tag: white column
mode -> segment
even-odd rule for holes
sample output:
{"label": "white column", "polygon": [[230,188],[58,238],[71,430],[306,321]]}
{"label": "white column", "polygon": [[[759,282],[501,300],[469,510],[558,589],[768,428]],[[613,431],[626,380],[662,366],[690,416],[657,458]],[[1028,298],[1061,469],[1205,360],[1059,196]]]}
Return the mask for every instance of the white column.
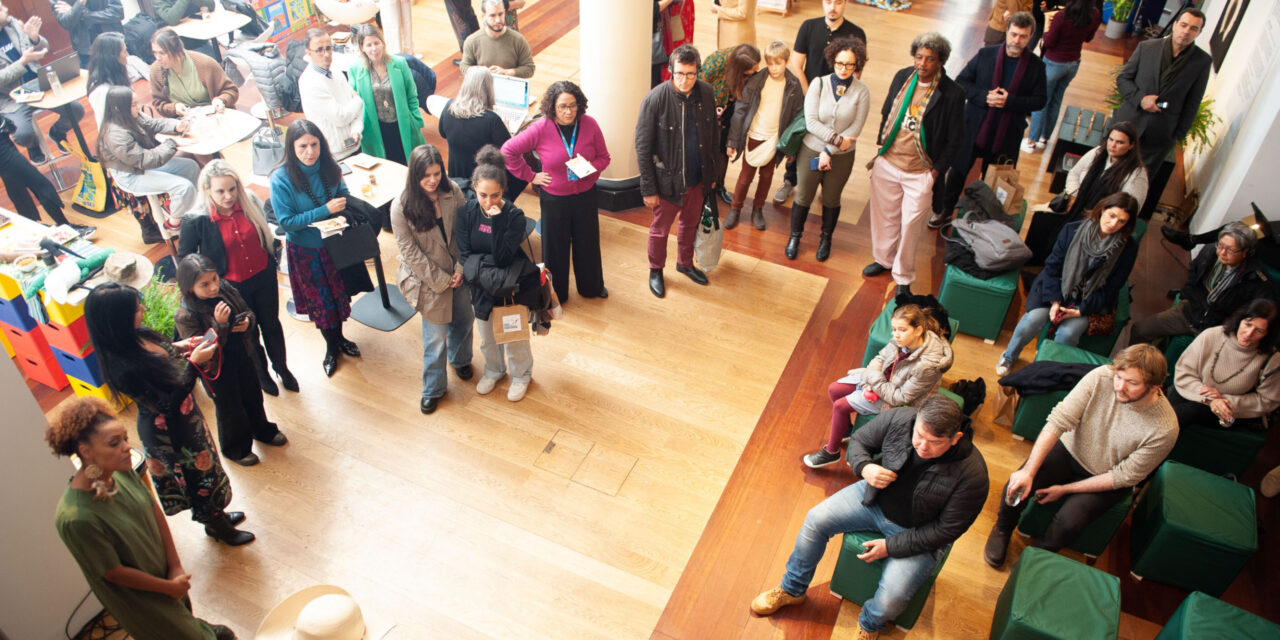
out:
{"label": "white column", "polygon": [[610,181],[625,180],[638,177],[639,173],[634,147],[634,132],[641,102],[649,90],[651,62],[652,3],[633,0],[624,2],[595,0],[580,2],[580,84],[589,101],[589,114],[596,118],[604,134],[612,159],[602,178]]}

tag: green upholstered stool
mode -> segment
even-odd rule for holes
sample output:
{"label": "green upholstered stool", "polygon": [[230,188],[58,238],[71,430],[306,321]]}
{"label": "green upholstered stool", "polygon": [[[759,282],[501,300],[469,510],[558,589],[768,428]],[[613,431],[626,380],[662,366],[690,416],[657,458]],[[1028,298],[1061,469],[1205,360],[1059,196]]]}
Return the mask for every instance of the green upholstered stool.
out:
{"label": "green upholstered stool", "polygon": [[1184,335],[1171,337],[1163,347],[1163,354],[1168,364],[1168,374],[1165,383],[1166,387],[1174,383],[1175,370],[1177,361],[1194,340],[1194,336]]}
{"label": "green upholstered stool", "polygon": [[1176,445],[1167,458],[1218,475],[1231,474],[1238,478],[1247,470],[1265,443],[1266,432],[1242,427],[1224,429],[1214,422],[1203,425],[1197,424],[1181,427]]}
{"label": "green upholstered stool", "polygon": [[1186,598],[1160,632],[1155,640],[1199,640],[1209,638],[1231,638],[1237,640],[1273,640],[1280,637],[1280,626],[1274,623],[1203,593],[1195,591]]}
{"label": "green upholstered stool", "polygon": [[1251,488],[1177,462],[1165,462],[1158,470],[1134,512],[1131,541],[1131,571],[1134,577],[1151,579],[1190,590],[1198,590],[1216,596],[1225,591],[1256,550],[1258,541],[1254,494]]}
{"label": "green upholstered stool", "polygon": [[[1088,525],[1070,548],[1084,554],[1091,560],[1096,559],[1105,549],[1127,516],[1133,502],[1131,493],[1121,501]],[[1035,538],[1042,537],[1056,514],[1062,506],[1063,500],[1058,500],[1052,503],[1041,505],[1033,500],[1023,512],[1017,527],[1021,534]]]}
{"label": "green upholstered stool", "polygon": [[[891,330],[891,318],[893,311],[897,308],[896,300],[891,299],[873,323],[867,341],[862,366],[864,367],[888,344],[892,337]],[[951,329],[949,341],[953,343],[959,331],[959,320],[949,313],[949,324]],[[942,305],[944,309],[950,309]]]}
{"label": "green upholstered stool", "polygon": [[947,265],[938,296],[939,301],[952,318],[958,319],[965,333],[993,342],[998,337],[1018,285],[1019,270],[1011,270],[989,280],[983,280],[971,275],[954,265]]}
{"label": "green upholstered stool", "polygon": [[1043,549],[1028,547],[1022,551],[1019,561],[1013,567],[997,601],[990,636],[994,640],[1099,640],[1107,638],[1117,638],[1121,613],[1119,578]]}
{"label": "green upholstered stool", "polygon": [[[845,532],[837,563],[830,584],[830,591],[838,597],[852,601],[860,605],[871,599],[878,587],[885,561],[879,560],[868,563],[856,557],[865,551],[862,543],[885,537],[881,533],[873,531]],[[949,544],[934,570],[917,591],[905,610],[893,620],[894,624],[905,629],[911,629],[919,617],[934,583],[949,555],[951,548]]]}
{"label": "green upholstered stool", "polygon": [[[1066,397],[1069,391],[1063,390],[1020,398],[1016,409],[1012,426],[1012,432],[1015,438],[1035,440],[1044,426],[1049,415],[1053,408]],[[1111,362],[1109,358],[1075,347],[1064,345],[1051,341],[1045,341],[1039,347],[1035,361],[1048,361],[1053,362],[1107,364]]]}

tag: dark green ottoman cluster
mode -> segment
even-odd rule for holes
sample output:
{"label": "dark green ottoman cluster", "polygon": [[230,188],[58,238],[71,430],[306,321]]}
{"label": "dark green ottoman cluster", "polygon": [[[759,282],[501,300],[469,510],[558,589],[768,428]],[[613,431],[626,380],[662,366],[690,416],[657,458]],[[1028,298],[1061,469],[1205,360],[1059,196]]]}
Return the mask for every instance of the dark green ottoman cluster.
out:
{"label": "dark green ottoman cluster", "polygon": [[1197,640],[1227,638],[1238,640],[1273,640],[1280,637],[1280,626],[1253,614],[1197,591],[1190,594],[1182,603],[1157,636],[1155,640]]}
{"label": "dark green ottoman cluster", "polygon": [[1029,546],[1022,551],[1019,561],[1013,567],[997,601],[990,636],[991,640],[1100,640],[1118,637],[1121,612],[1119,578],[1051,552]]}

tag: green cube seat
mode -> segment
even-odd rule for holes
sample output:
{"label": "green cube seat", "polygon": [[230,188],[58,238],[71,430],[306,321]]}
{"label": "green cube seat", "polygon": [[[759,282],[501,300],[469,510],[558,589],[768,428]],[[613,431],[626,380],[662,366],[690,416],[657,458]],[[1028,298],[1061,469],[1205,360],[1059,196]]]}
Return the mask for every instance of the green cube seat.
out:
{"label": "green cube seat", "polygon": [[[1012,426],[1012,432],[1015,436],[1034,441],[1044,426],[1052,409],[1065,398],[1069,391],[1064,390],[1020,398],[1016,409]],[[1075,347],[1064,345],[1051,341],[1044,341],[1038,349],[1035,361],[1063,362],[1068,363],[1088,363],[1103,365],[1111,362],[1109,358]]]}
{"label": "green cube seat", "polygon": [[[844,533],[840,552],[830,584],[830,590],[836,596],[862,605],[873,596],[878,587],[885,563],[883,559],[868,563],[858,558],[857,555],[866,552],[863,543],[885,537],[881,533],[873,531],[861,531]],[[905,610],[893,620],[894,624],[905,629],[911,629],[919,617],[934,583],[949,555],[951,548],[949,544],[934,570],[917,591]]]}
{"label": "green cube seat", "polygon": [[1165,382],[1165,386],[1173,385],[1176,365],[1182,354],[1190,345],[1194,341],[1194,336],[1186,335],[1182,335],[1169,338],[1163,349],[1163,354],[1168,364],[1168,374]]}
{"label": "green cube seat", "polygon": [[1158,470],[1134,512],[1131,539],[1131,571],[1136,576],[1216,596],[1224,592],[1249,560],[1257,548],[1257,525],[1253,489],[1208,472],[1179,463],[1166,461]]}
{"label": "green cube seat", "polygon": [[[893,311],[897,308],[896,300],[891,299],[873,323],[869,334],[864,352],[864,358],[861,366],[865,367],[889,342],[892,338],[891,327],[891,318]],[[951,333],[949,341],[953,343],[959,331],[959,321],[949,313],[949,322]],[[948,308],[944,304],[942,308]]]}
{"label": "green cube seat", "polygon": [[[1133,502],[1132,493],[1088,525],[1070,548],[1080,552],[1091,558],[1095,558],[1101,555],[1127,516]],[[1041,538],[1063,503],[1063,499],[1047,504],[1040,504],[1032,500],[1023,512],[1018,524],[1018,531],[1033,538]]]}
{"label": "green cube seat", "polygon": [[989,639],[994,640],[1098,640],[1118,637],[1121,612],[1119,578],[1043,549],[1028,547],[1022,551],[1019,561],[1013,567],[997,600]]}
{"label": "green cube seat", "polygon": [[984,339],[994,340],[998,337],[1018,285],[1019,270],[1011,270],[988,280],[978,278],[953,265],[947,265],[938,296],[939,301],[952,318],[958,319],[964,333]]}
{"label": "green cube seat", "polygon": [[1280,637],[1280,626],[1252,613],[1248,612],[1203,593],[1194,590],[1181,604],[1157,636],[1155,640],[1198,640],[1208,638],[1231,638],[1237,640],[1273,640]]}
{"label": "green cube seat", "polygon": [[1232,474],[1237,477],[1242,477],[1265,444],[1266,432],[1242,427],[1225,429],[1213,422],[1205,425],[1194,424],[1181,427],[1177,442],[1167,458],[1218,475]]}

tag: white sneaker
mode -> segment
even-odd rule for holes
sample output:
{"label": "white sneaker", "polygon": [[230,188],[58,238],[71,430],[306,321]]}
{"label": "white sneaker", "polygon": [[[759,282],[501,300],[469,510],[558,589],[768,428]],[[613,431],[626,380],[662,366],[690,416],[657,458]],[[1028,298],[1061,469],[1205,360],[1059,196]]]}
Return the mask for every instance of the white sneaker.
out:
{"label": "white sneaker", "polygon": [[481,395],[486,395],[494,390],[499,379],[486,376],[482,376],[482,377],[476,386],[477,393]]}
{"label": "white sneaker", "polygon": [[1021,150],[1026,153],[1034,153],[1036,149],[1035,144],[1032,140],[1028,139],[1024,139],[1021,145]]}
{"label": "white sneaker", "polygon": [[1002,356],[995,369],[997,377],[1004,377],[1009,373],[1012,367],[1013,363],[1009,361]]}
{"label": "white sneaker", "polygon": [[1041,139],[1035,143],[1035,148],[1037,152],[1042,151],[1046,148],[1046,139]]}
{"label": "white sneaker", "polygon": [[526,395],[530,382],[528,381],[523,381],[513,380],[509,388],[507,396],[508,400],[512,402],[518,402]]}

